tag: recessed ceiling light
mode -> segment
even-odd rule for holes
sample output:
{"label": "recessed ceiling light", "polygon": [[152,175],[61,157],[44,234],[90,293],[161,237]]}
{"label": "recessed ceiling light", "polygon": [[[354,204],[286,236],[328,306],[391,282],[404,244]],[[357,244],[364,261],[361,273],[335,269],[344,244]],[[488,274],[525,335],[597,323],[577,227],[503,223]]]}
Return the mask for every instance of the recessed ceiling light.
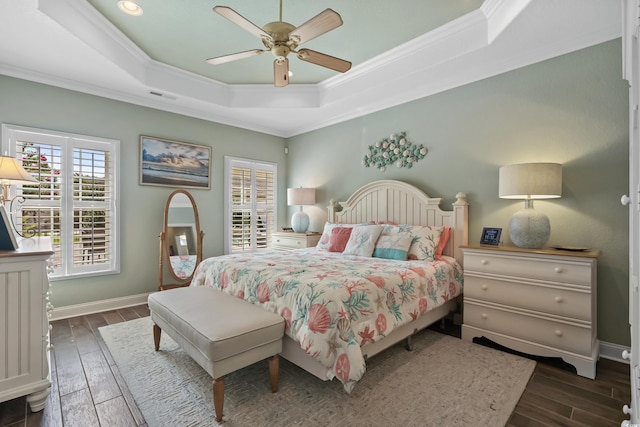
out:
{"label": "recessed ceiling light", "polygon": [[143,14],[143,11],[141,7],[133,1],[127,0],[122,0],[117,3],[117,4],[120,9],[124,12],[131,15],[135,16],[139,16]]}

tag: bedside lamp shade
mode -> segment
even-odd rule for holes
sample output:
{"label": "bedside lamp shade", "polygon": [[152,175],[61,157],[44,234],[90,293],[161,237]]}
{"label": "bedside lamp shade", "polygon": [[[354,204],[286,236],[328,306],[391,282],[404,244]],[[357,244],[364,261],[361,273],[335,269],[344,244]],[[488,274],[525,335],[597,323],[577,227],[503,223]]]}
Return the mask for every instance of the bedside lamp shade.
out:
{"label": "bedside lamp shade", "polygon": [[511,217],[509,226],[510,238],[516,246],[524,248],[542,248],[547,242],[550,235],[550,223],[547,215],[533,209],[533,199],[561,198],[562,182],[562,165],[555,163],[527,163],[501,167],[499,171],[499,197],[507,199],[525,199],[525,208],[517,212]]}
{"label": "bedside lamp shade", "polygon": [[294,231],[297,232],[303,233],[307,231],[309,226],[309,216],[304,212],[302,207],[305,205],[312,205],[316,203],[315,195],[316,191],[312,188],[289,188],[287,191],[287,201],[289,206],[300,205],[300,210],[294,213],[291,219],[291,225]]}

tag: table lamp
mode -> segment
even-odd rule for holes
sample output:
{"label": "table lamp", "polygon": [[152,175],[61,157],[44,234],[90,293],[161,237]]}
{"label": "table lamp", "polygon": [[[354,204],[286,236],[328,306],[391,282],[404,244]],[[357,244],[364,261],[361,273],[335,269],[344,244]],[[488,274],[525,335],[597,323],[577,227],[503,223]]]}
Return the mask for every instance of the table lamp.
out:
{"label": "table lamp", "polygon": [[499,169],[499,197],[506,199],[525,199],[525,208],[514,213],[509,222],[509,231],[512,242],[517,246],[523,248],[542,248],[547,242],[550,235],[550,223],[547,215],[533,208],[533,200],[540,199],[557,198],[561,197],[562,183],[562,165],[555,163],[527,163],[504,166]]}
{"label": "table lamp", "polygon": [[309,224],[309,215],[303,211],[303,205],[311,205],[315,204],[315,189],[311,188],[289,188],[287,191],[287,197],[288,205],[291,206],[300,205],[300,210],[294,213],[291,219],[291,225],[294,232],[304,233],[308,230]]}

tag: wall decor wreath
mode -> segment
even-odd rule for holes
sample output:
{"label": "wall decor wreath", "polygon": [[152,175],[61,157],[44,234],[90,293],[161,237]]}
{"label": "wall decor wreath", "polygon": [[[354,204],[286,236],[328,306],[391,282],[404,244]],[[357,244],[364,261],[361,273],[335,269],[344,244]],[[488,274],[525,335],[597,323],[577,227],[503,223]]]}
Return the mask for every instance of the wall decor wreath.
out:
{"label": "wall decor wreath", "polygon": [[410,168],[418,161],[424,158],[428,150],[422,144],[416,145],[406,140],[406,132],[401,132],[398,134],[394,133],[389,136],[375,143],[375,145],[369,145],[368,150],[362,161],[362,165],[366,167],[374,167],[384,172],[387,166],[394,164],[399,168],[405,167]]}

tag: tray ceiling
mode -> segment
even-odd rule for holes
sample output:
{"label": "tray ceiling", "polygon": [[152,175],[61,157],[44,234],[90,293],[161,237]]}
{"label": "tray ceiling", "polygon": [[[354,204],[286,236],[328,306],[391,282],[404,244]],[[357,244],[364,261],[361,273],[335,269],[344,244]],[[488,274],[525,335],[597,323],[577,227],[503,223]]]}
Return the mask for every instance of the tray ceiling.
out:
{"label": "tray ceiling", "polygon": [[[393,2],[378,0],[283,0],[283,20],[298,26],[328,7],[341,14],[344,25],[309,42],[303,46],[354,62],[351,70],[342,74],[291,58],[291,84],[284,88],[273,88],[273,59],[269,53],[222,65],[208,65],[205,58],[261,47],[260,40],[211,11],[215,4],[204,0],[138,0],[145,13],[138,18],[122,14],[113,0],[25,0],[0,2],[0,74],[12,76],[285,137],[292,136],[415,99],[619,37],[621,33],[621,8],[619,0],[420,0],[398,0]],[[279,19],[277,0],[231,0],[218,3],[232,8],[258,26]]]}

